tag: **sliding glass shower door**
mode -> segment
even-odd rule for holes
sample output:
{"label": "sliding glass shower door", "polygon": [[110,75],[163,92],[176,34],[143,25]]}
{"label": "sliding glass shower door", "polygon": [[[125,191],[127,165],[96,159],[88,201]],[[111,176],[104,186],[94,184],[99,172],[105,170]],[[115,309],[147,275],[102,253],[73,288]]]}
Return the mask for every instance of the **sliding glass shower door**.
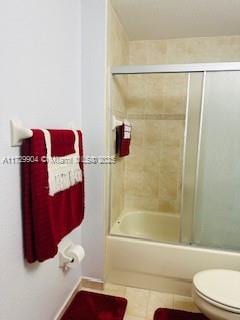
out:
{"label": "sliding glass shower door", "polygon": [[[227,250],[240,250],[240,70],[240,64],[205,64],[207,65],[173,66],[133,66],[129,70],[125,67],[116,68],[112,84],[111,114],[120,119],[128,118],[132,125],[131,152],[127,158],[116,157],[116,163],[111,167],[110,228],[111,234],[155,241],[174,243]],[[111,147],[114,151],[116,132],[112,131]],[[128,79],[124,78],[127,73]]]}
{"label": "sliding glass shower door", "polygon": [[205,85],[202,104],[198,158],[194,207],[193,243],[200,246],[234,250],[240,250],[240,71],[228,71],[226,72],[210,72],[206,74]]}

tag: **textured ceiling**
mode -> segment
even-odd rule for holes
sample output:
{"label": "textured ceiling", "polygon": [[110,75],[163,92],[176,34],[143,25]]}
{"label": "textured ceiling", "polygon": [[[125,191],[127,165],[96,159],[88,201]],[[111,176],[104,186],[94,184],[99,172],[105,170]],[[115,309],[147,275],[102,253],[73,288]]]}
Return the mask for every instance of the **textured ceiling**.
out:
{"label": "textured ceiling", "polygon": [[155,40],[167,38],[199,37],[206,36],[240,35],[240,0],[112,0],[112,4],[127,32],[130,40]]}

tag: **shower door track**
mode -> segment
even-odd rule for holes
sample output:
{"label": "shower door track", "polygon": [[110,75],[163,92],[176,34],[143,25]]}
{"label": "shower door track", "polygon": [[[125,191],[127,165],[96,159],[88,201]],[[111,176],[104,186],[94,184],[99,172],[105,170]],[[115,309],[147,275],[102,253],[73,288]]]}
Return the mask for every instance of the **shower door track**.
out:
{"label": "shower door track", "polygon": [[141,74],[168,73],[181,73],[196,72],[231,71],[240,71],[240,62],[224,62],[222,63],[211,63],[189,64],[172,64],[150,65],[126,65],[113,67],[111,72],[114,77],[116,75]]}

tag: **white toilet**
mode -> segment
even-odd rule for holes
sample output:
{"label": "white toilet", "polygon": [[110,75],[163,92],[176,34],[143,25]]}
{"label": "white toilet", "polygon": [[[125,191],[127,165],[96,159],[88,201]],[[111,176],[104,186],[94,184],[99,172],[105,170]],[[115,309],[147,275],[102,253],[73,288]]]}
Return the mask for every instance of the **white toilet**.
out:
{"label": "white toilet", "polygon": [[240,320],[240,272],[229,270],[214,269],[200,272],[195,275],[193,281],[193,298],[195,303],[204,315],[211,320]]}

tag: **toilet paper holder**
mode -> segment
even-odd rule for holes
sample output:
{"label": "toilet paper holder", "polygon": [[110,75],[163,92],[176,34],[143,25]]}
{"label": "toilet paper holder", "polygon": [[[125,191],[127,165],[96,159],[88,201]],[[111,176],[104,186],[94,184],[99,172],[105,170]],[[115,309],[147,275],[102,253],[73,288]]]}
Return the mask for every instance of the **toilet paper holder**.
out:
{"label": "toilet paper holder", "polygon": [[60,243],[58,251],[59,253],[59,267],[62,268],[66,268],[69,263],[73,263],[74,262],[74,258],[67,256],[67,252],[73,245],[73,244],[70,240],[62,243]]}
{"label": "toilet paper holder", "polygon": [[71,267],[71,263],[72,265],[75,261],[74,257],[68,256],[68,252],[74,245],[74,244],[71,240],[67,239],[61,241],[58,247],[59,257],[59,267],[65,269],[67,269]]}

